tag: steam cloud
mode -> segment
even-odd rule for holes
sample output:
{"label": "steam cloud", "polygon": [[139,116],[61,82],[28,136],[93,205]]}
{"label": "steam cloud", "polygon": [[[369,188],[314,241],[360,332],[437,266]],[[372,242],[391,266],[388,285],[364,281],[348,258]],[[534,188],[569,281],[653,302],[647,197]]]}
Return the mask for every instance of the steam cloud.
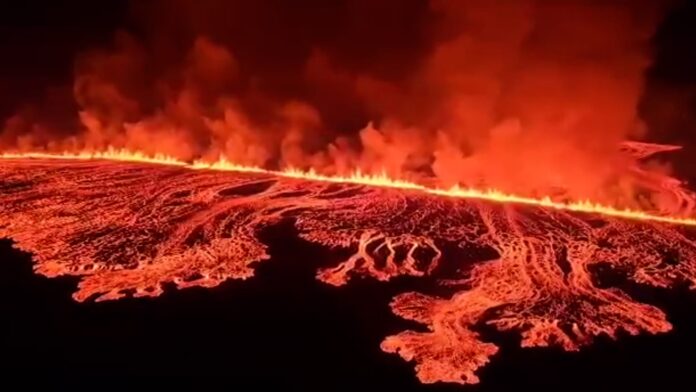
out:
{"label": "steam cloud", "polygon": [[111,47],[87,50],[76,59],[72,97],[78,108],[75,124],[44,115],[56,98],[32,111],[21,111],[7,120],[0,141],[4,149],[101,149],[112,146],[172,155],[184,159],[226,157],[240,163],[270,167],[311,167],[331,173],[354,170],[384,171],[396,177],[434,177],[444,185],[461,184],[493,187],[520,193],[545,192],[557,188],[574,197],[611,198],[634,192],[635,184],[625,178],[633,163],[616,148],[622,140],[641,138],[646,132],[636,110],[642,92],[645,72],[650,63],[650,41],[663,11],[654,2],[392,0],[384,1],[361,0],[284,2],[280,1],[164,1],[133,4],[133,20],[138,29],[116,32]]}

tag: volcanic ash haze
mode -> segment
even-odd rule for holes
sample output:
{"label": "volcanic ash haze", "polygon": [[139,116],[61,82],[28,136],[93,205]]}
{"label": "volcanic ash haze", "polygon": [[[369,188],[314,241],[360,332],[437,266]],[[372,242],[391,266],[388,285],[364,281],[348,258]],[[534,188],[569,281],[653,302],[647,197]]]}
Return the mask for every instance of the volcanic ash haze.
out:
{"label": "volcanic ash haze", "polygon": [[344,174],[358,168],[366,172],[386,172],[393,177],[416,179],[435,176],[441,184],[489,187],[520,194],[552,195],[630,205],[641,188],[631,173],[632,162],[617,151],[618,142],[643,136],[645,128],[635,112],[643,87],[643,75],[650,62],[650,40],[662,12],[654,2],[518,1],[368,1],[304,2],[182,1],[134,3],[129,27],[115,33],[111,45],[87,49],[76,58],[72,94],[76,112],[54,113],[56,97],[31,105],[7,119],[0,140],[5,149],[104,150],[107,146],[170,155],[183,159],[226,157],[234,162],[265,167],[295,167]]}
{"label": "volcanic ash haze", "polygon": [[[0,160],[0,233],[35,255],[35,271],[48,276],[68,274],[81,277],[75,300],[114,300],[126,295],[157,296],[167,281],[179,287],[214,286],[227,279],[252,277],[255,263],[270,258],[259,232],[289,218],[303,241],[351,253],[345,260],[316,272],[319,280],[340,287],[356,276],[387,280],[406,275],[442,282],[443,292],[404,292],[393,299],[394,314],[425,326],[386,337],[380,348],[413,362],[421,382],[478,383],[477,372],[499,349],[479,333],[481,325],[519,333],[524,347],[554,345],[575,351],[600,334],[667,332],[671,326],[661,309],[640,302],[602,280],[606,272],[630,282],[663,288],[696,283],[696,244],[692,227],[664,222],[688,222],[695,198],[663,165],[648,161],[655,153],[679,148],[625,140],[653,137],[637,113],[646,70],[650,65],[650,41],[663,11],[656,2],[367,0],[323,1],[163,1],[133,2],[131,17],[109,45],[88,47],[75,58],[74,74],[39,101],[28,102],[6,119],[0,140],[4,152],[100,152],[115,148],[190,161],[215,161],[222,157],[234,163],[273,169],[298,168],[317,172],[252,170],[225,172],[172,160],[154,164],[96,159],[52,159],[4,154]],[[476,189],[494,188],[540,201],[533,205],[451,197],[445,192],[421,192],[425,186],[393,188],[326,180],[359,170],[445,189],[455,184]],[[664,215],[662,221],[551,208],[543,200],[586,200]]]}

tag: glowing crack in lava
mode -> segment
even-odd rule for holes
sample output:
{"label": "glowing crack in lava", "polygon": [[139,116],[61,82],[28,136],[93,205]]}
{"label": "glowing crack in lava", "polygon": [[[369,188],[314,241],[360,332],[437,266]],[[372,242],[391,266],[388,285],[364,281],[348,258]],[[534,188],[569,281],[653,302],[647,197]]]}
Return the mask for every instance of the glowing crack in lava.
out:
{"label": "glowing crack in lava", "polygon": [[[104,155],[67,156],[62,160],[40,155],[5,155],[0,165],[0,237],[12,237],[19,247],[34,254],[36,271],[47,276],[74,275],[81,278],[75,300],[112,300],[126,295],[157,296],[166,281],[180,287],[199,286],[212,287],[229,278],[244,279],[253,276],[253,263],[268,259],[267,246],[257,238],[261,230],[289,218],[303,239],[322,246],[352,250],[352,255],[339,264],[317,271],[318,280],[338,286],[359,275],[384,280],[403,275],[432,277],[455,291],[449,298],[411,291],[397,296],[390,305],[396,315],[423,324],[428,331],[405,331],[384,339],[381,348],[416,363],[417,377],[423,382],[477,383],[476,372],[499,348],[479,335],[477,328],[485,323],[502,331],[519,331],[524,347],[556,345],[574,351],[601,333],[615,338],[617,331],[658,333],[668,331],[671,326],[661,309],[636,301],[620,289],[600,283],[600,271],[612,271],[640,284],[661,287],[696,283],[696,220],[582,204],[563,204],[485,192],[432,190],[421,186],[372,177],[330,178],[316,174],[291,171],[281,173],[221,164],[187,164],[164,157],[120,156]],[[443,251],[460,248],[456,268],[444,268]]]}

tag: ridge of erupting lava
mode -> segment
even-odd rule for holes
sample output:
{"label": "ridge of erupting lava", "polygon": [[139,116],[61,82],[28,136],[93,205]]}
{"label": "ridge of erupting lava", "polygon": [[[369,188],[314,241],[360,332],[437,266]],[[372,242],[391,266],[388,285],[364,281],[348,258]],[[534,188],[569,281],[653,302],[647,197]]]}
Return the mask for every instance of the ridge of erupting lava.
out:
{"label": "ridge of erupting lava", "polygon": [[[149,155],[141,152],[110,148],[103,151],[64,152],[59,154],[38,152],[8,153],[0,153],[0,159],[42,158],[47,159],[76,159],[83,160],[100,159],[179,166],[194,169],[202,169],[273,174],[278,176],[326,182],[368,185],[419,191],[440,196],[460,198],[479,199],[497,202],[522,204],[571,211],[604,215],[622,218],[653,221],[684,225],[696,225],[696,219],[685,217],[674,217],[657,215],[642,211],[625,208],[618,208],[588,201],[557,202],[547,196],[540,198],[527,197],[507,193],[492,189],[462,188],[456,185],[446,189],[429,187],[413,182],[391,178],[384,172],[377,175],[362,173],[359,169],[347,176],[321,174],[312,169],[305,171],[291,168],[279,171],[267,170],[259,167],[243,165],[231,162],[224,157],[212,162],[208,162],[199,160],[189,163],[164,154]],[[667,151],[678,147],[664,146]]]}
{"label": "ridge of erupting lava", "polygon": [[446,292],[408,292],[397,295],[390,305],[395,314],[428,327],[425,331],[407,330],[385,338],[380,348],[415,363],[417,375],[422,382],[478,383],[475,371],[500,350],[477,330],[482,325],[520,333],[522,347],[555,346],[576,351],[600,334],[615,338],[619,331],[659,333],[672,329],[664,313],[655,306],[639,302],[605,278],[607,273],[638,284],[666,288],[684,284],[696,288],[696,234],[689,220],[626,217],[551,207],[542,203],[500,203],[500,199],[440,193],[394,181],[382,186],[371,177],[336,178],[294,171],[274,172],[222,163],[203,165],[120,151],[66,156],[61,159],[45,154],[5,155],[0,164],[0,237],[12,238],[18,247],[34,254],[35,271],[46,276],[73,275],[81,277],[74,299],[114,300],[126,296],[157,296],[163,292],[163,283],[172,282],[178,289],[194,286],[213,287],[228,279],[246,279],[254,275],[254,264],[271,258],[260,232],[289,218],[301,239],[325,248],[349,250],[349,258],[318,270],[318,280],[339,287],[353,278],[360,276],[386,281],[403,275],[432,279],[447,287]]}

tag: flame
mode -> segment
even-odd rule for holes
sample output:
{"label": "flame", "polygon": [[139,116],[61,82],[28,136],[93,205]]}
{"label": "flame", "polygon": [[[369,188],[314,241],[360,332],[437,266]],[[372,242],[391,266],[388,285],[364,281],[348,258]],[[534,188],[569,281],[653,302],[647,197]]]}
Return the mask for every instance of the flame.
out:
{"label": "flame", "polygon": [[446,189],[434,188],[408,181],[390,178],[385,172],[378,174],[368,174],[357,170],[347,176],[321,174],[312,169],[306,171],[294,168],[290,168],[279,171],[267,170],[259,167],[242,165],[230,161],[223,157],[213,162],[201,161],[187,162],[162,154],[147,154],[139,151],[111,148],[101,151],[91,151],[52,153],[41,152],[1,153],[0,159],[51,159],[74,160],[106,160],[177,166],[197,170],[207,170],[262,173],[276,175],[281,177],[326,182],[356,184],[410,190],[446,197],[484,200],[493,202],[521,204],[584,213],[597,214],[619,218],[658,222],[681,225],[696,226],[696,218],[664,216],[638,210],[614,207],[593,202],[588,200],[567,202],[555,201],[548,197],[536,198],[510,194],[493,189],[478,189],[455,186]]}

